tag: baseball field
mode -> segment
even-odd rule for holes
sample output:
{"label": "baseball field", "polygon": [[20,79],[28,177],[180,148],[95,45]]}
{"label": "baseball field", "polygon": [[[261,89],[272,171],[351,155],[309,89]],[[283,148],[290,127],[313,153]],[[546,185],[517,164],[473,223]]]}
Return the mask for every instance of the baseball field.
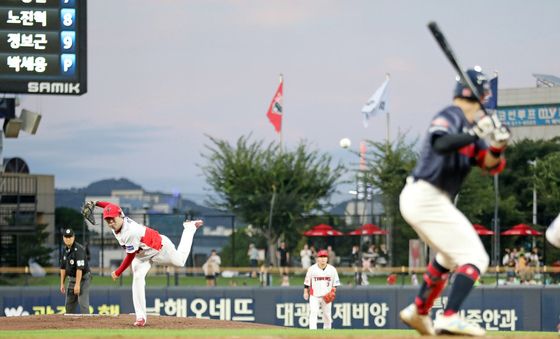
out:
{"label": "baseball field", "polygon": [[[379,339],[388,338],[396,339],[420,337],[416,332],[409,330],[350,330],[314,331],[251,323],[190,318],[183,318],[163,316],[154,316],[149,318],[148,323],[145,328],[135,328],[131,325],[134,320],[134,315],[106,316],[79,316],[57,315],[44,315],[40,316],[12,317],[0,317],[0,338],[43,338],[47,337],[90,338],[122,338],[129,337],[140,338],[211,337],[234,338],[246,337],[261,338],[282,338],[286,337],[295,338],[320,337],[327,336],[333,338],[345,338],[374,337]],[[551,338],[559,337],[557,332],[517,332],[489,332],[488,336],[493,337],[538,338],[544,337]],[[444,338],[448,336],[439,336]]]}

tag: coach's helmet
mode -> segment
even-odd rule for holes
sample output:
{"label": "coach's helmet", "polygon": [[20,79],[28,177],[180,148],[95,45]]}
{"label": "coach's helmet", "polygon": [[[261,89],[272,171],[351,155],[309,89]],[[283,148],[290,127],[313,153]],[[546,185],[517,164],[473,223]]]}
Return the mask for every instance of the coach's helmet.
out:
{"label": "coach's helmet", "polygon": [[[490,85],[487,77],[482,71],[481,66],[475,66],[474,68],[468,69],[465,73],[466,75],[471,81],[478,93],[483,104],[492,95]],[[456,77],[457,83],[454,92],[454,98],[463,98],[469,100],[475,101],[477,100],[475,96],[470,89],[466,84],[462,83],[460,77]]]}

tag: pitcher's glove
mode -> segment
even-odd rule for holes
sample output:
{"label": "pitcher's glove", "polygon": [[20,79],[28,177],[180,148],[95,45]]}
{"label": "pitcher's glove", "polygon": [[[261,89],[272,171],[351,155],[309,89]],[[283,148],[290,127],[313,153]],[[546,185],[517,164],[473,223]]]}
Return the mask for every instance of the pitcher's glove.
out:
{"label": "pitcher's glove", "polygon": [[87,201],[82,208],[82,214],[86,220],[88,220],[91,224],[95,224],[94,211],[94,210],[96,206],[96,202],[94,201]]}
{"label": "pitcher's glove", "polygon": [[325,303],[330,303],[335,300],[336,296],[336,289],[334,288],[332,288],[327,294],[323,296],[323,301],[324,299]]}

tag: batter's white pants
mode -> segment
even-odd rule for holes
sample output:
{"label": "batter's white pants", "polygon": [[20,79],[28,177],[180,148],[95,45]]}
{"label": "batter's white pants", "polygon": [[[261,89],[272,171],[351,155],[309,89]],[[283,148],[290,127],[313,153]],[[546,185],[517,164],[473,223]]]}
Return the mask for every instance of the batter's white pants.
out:
{"label": "batter's white pants", "polygon": [[482,274],[488,269],[489,257],[478,235],[469,220],[455,207],[450,198],[446,193],[426,181],[407,178],[407,183],[400,195],[400,210],[403,217],[413,228],[422,240],[429,244],[431,248],[437,251],[436,259],[439,264],[448,269],[452,270],[459,266],[467,264],[475,265]]}
{"label": "batter's white pants", "polygon": [[323,327],[325,329],[332,329],[332,318],[331,314],[332,310],[332,303],[327,303],[320,297],[313,296],[309,296],[309,329],[313,330],[317,329],[317,325],[319,310],[322,309]]}
{"label": "batter's white pants", "polygon": [[190,225],[183,231],[179,245],[177,249],[167,236],[161,234],[162,240],[162,249],[155,255],[151,257],[146,257],[136,256],[131,264],[133,274],[132,291],[134,308],[137,319],[143,319],[147,320],[145,290],[145,278],[151,267],[151,262],[164,265],[171,265],[180,267],[184,266],[189,255],[192,246],[193,240],[196,230],[196,226]]}
{"label": "batter's white pants", "polygon": [[558,248],[560,248],[560,215],[555,218],[555,219],[548,228],[546,232],[546,237],[549,242],[549,243]]}

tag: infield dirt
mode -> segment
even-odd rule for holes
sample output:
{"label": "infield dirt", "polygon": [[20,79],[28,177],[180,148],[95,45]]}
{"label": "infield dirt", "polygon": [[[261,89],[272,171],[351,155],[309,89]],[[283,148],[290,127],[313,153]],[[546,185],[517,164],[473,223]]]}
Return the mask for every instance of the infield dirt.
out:
{"label": "infield dirt", "polygon": [[[133,323],[135,319],[134,315],[104,316],[82,316],[60,315],[34,315],[32,316],[10,317],[0,317],[0,330],[29,330],[52,329],[73,329],[96,328],[120,329],[127,328],[134,328]],[[183,329],[187,328],[206,329],[233,328],[231,329],[248,329],[253,328],[257,329],[276,328],[282,328],[276,326],[243,322],[214,320],[208,319],[189,318],[162,316],[150,316],[145,328],[158,329]]]}

